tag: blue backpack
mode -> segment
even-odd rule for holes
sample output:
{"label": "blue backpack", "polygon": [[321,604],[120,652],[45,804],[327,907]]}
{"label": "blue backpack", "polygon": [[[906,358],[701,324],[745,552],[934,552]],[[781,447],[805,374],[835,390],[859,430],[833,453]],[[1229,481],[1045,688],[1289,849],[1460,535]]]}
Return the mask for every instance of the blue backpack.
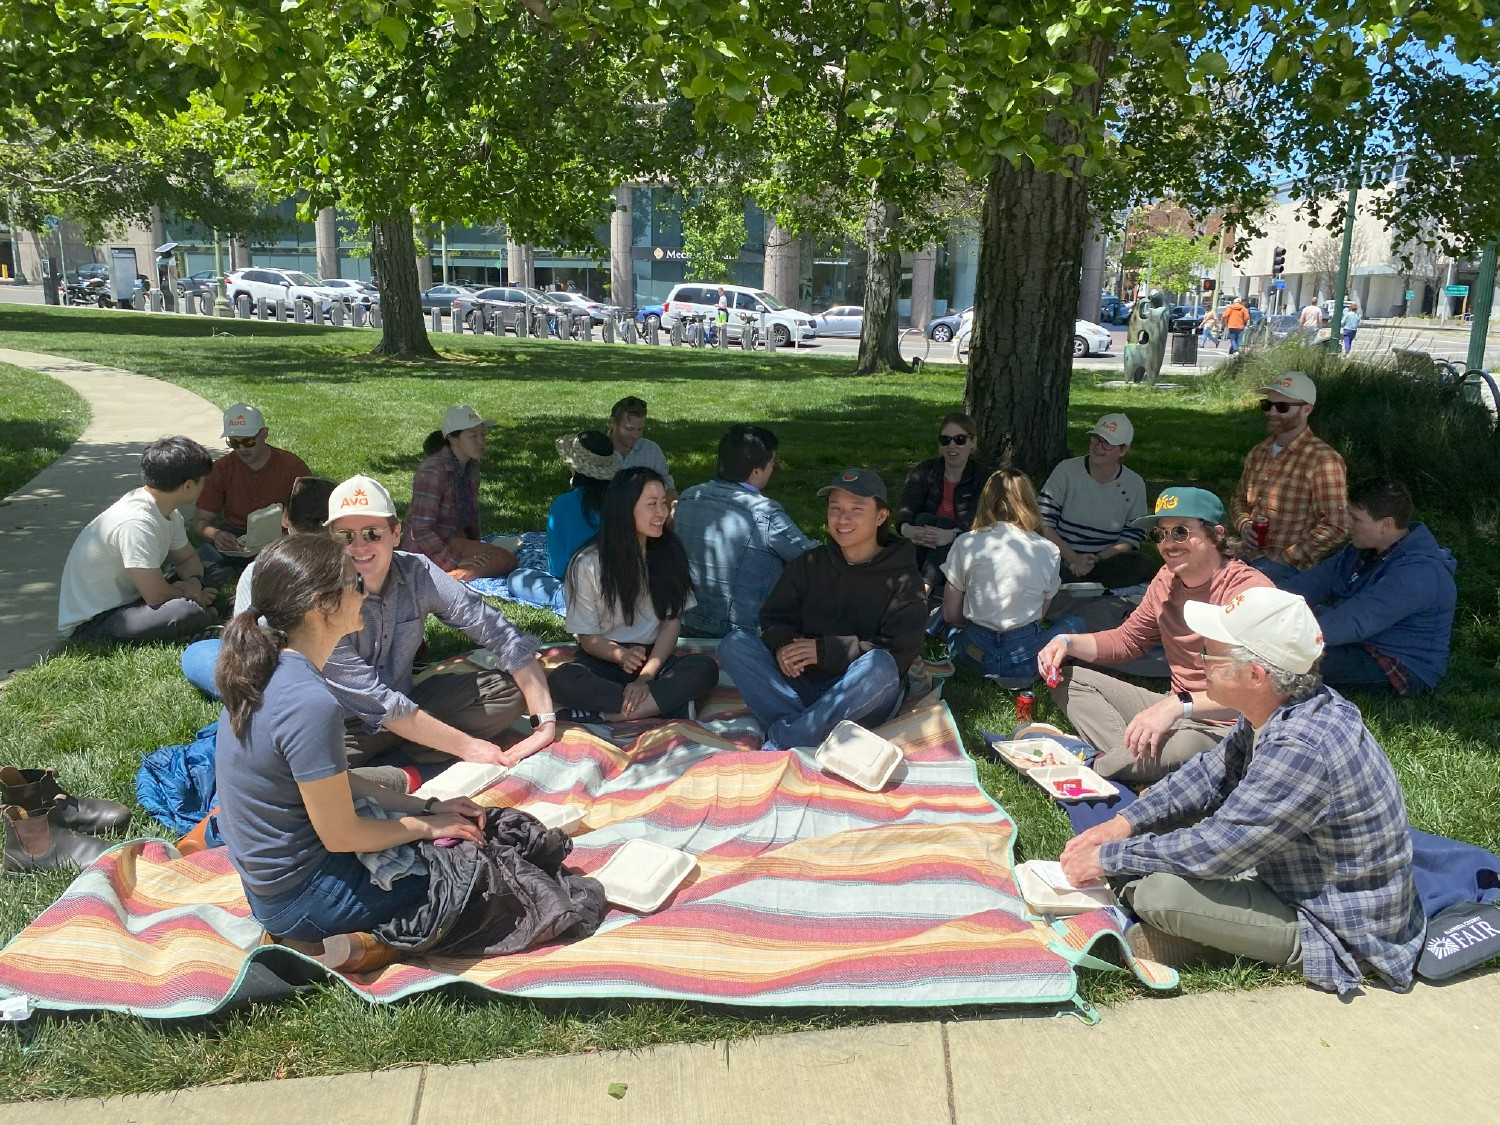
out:
{"label": "blue backpack", "polygon": [[[164,825],[181,835],[189,832],[214,810],[216,803],[215,752],[217,725],[216,721],[197,732],[193,741],[187,744],[164,746],[144,757],[136,779],[136,794],[139,804]],[[212,840],[208,845],[215,846],[222,841]]]}

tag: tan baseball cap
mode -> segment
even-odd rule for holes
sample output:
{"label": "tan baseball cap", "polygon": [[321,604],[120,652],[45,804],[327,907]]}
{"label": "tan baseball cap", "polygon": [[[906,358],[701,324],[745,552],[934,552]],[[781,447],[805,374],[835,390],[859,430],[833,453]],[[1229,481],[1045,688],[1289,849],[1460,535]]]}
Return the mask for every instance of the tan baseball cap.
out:
{"label": "tan baseball cap", "polygon": [[338,519],[353,516],[387,517],[394,518],[398,515],[389,492],[377,481],[365,475],[356,475],[337,485],[329,497],[327,523],[331,523]]}
{"label": "tan baseball cap", "polygon": [[1310,670],[1324,651],[1324,639],[1316,618],[1303,597],[1272,587],[1256,587],[1237,594],[1222,607],[1207,602],[1189,601],[1184,605],[1184,618],[1190,628],[1204,638],[1222,643],[1240,646],[1289,672],[1301,674]]}
{"label": "tan baseball cap", "polygon": [[1287,371],[1274,379],[1267,385],[1257,388],[1261,391],[1273,391],[1295,401],[1308,404],[1316,404],[1317,390],[1315,384],[1305,373],[1298,371]]}
{"label": "tan baseball cap", "polygon": [[454,405],[446,411],[442,421],[441,432],[445,436],[483,425],[487,430],[496,424],[496,420],[483,418],[472,408],[465,405]]}
{"label": "tan baseball cap", "polygon": [[1092,435],[1098,435],[1105,441],[1113,445],[1131,445],[1133,438],[1133,427],[1126,415],[1122,413],[1111,413],[1103,416],[1089,432]]}

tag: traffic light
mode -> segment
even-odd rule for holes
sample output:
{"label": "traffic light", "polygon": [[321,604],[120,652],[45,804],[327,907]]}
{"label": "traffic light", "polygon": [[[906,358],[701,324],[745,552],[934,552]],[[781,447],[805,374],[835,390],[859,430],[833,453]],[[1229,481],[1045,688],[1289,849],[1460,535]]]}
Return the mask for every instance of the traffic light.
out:
{"label": "traffic light", "polygon": [[1272,272],[1273,276],[1279,276],[1285,272],[1285,265],[1286,249],[1280,246],[1276,246],[1273,252]]}
{"label": "traffic light", "polygon": [[1209,278],[1202,278],[1202,291],[1205,293],[1213,293],[1216,287],[1216,283],[1215,279]]}

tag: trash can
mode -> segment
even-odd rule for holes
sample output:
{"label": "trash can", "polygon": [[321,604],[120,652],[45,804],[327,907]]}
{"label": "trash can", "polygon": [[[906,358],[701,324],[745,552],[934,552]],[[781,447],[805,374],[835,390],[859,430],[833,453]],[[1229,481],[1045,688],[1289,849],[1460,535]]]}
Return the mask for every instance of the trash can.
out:
{"label": "trash can", "polygon": [[1197,365],[1199,337],[1195,331],[1180,331],[1172,334],[1171,353],[1171,364],[1176,365]]}

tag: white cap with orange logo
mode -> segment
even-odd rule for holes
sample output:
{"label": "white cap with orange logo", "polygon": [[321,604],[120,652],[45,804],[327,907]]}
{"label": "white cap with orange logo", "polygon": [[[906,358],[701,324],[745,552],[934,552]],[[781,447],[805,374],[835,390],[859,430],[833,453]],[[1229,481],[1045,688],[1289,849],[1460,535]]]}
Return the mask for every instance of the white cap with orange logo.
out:
{"label": "white cap with orange logo", "polygon": [[1268,384],[1257,388],[1260,392],[1271,391],[1276,392],[1291,400],[1311,405],[1316,403],[1317,395],[1316,385],[1305,373],[1298,371],[1287,371],[1278,376]]}
{"label": "white cap with orange logo", "polygon": [[1122,413],[1111,413],[1102,416],[1089,433],[1100,437],[1111,445],[1131,445],[1133,438],[1133,427],[1126,415]]}
{"label": "white cap with orange logo", "polygon": [[244,403],[236,403],[225,411],[223,417],[223,437],[248,437],[257,435],[265,425],[262,413],[254,407]]}
{"label": "white cap with orange logo", "polygon": [[357,475],[340,483],[329,496],[328,518],[325,522],[330,524],[341,518],[354,516],[383,517],[395,518],[397,513],[389,492],[377,481],[365,475]]}
{"label": "white cap with orange logo", "polygon": [[1321,629],[1313,613],[1301,596],[1272,587],[1254,587],[1238,594],[1222,607],[1207,602],[1189,601],[1184,605],[1184,618],[1190,629],[1207,639],[1245,648],[1287,672],[1301,674],[1311,669],[1323,652],[1324,642]]}

